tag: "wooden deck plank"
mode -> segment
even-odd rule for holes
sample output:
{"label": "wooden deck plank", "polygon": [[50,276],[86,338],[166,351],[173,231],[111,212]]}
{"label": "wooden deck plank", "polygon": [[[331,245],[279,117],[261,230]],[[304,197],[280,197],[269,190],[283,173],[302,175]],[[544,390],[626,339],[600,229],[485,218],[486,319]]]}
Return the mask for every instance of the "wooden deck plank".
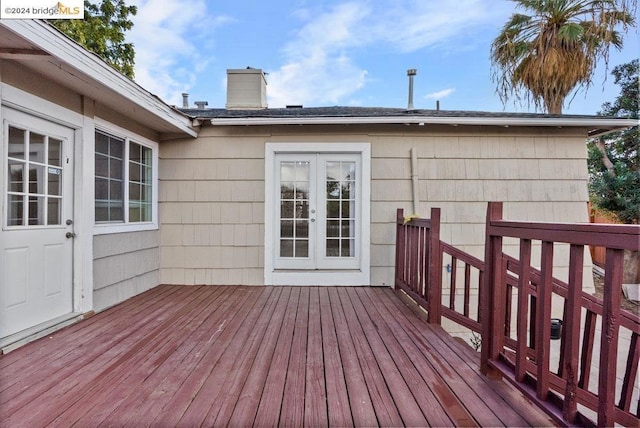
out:
{"label": "wooden deck plank", "polygon": [[[369,313],[361,301],[355,288],[346,289],[357,317],[360,321],[364,334],[369,344],[371,351],[377,362],[383,377],[389,389],[392,393],[392,397],[402,419],[403,424],[407,426],[425,426],[429,425],[426,418],[416,400],[405,379],[415,375],[415,372],[409,373],[410,362],[401,359],[399,354],[394,358],[391,354],[392,349],[388,348],[389,337],[383,338],[384,330],[381,330],[382,320],[376,317],[370,317]],[[403,376],[402,370],[406,372]]]}
{"label": "wooden deck plank", "polygon": [[362,370],[366,374],[365,379],[369,393],[379,424],[383,426],[403,426],[402,418],[390,392],[383,374],[375,358],[374,353],[369,344],[362,326],[356,314],[349,295],[345,289],[339,289],[339,295],[345,315],[348,329],[352,337]]}
{"label": "wooden deck plank", "polygon": [[[379,292],[373,293],[368,289],[357,290],[364,308],[369,312],[370,318],[380,320],[377,325],[384,337],[386,345],[393,353],[399,367],[403,367],[403,374],[413,395],[424,413],[430,426],[471,426],[475,425],[474,419],[459,402],[452,397],[453,393],[442,394],[442,380],[439,375],[428,362],[415,344],[406,333],[394,316],[380,300]],[[394,322],[383,322],[388,319],[394,320]],[[439,391],[439,396],[435,395],[433,391]]]}
{"label": "wooden deck plank", "polygon": [[260,311],[255,314],[255,319],[247,324],[240,337],[235,337],[223,354],[211,372],[202,388],[195,397],[180,421],[181,425],[191,426],[200,425],[212,426],[225,401],[225,396],[238,392],[230,389],[231,385],[237,386],[243,384],[248,371],[247,364],[252,355],[251,347],[254,346],[255,339],[265,325],[265,318],[271,318],[272,308],[277,301],[277,294],[272,290],[265,290],[260,293],[265,295],[266,300]]}
{"label": "wooden deck plank", "polygon": [[[12,371],[18,371],[29,369],[34,379],[39,377],[36,370],[47,368],[51,362],[64,366],[66,362],[75,360],[79,355],[83,355],[86,350],[79,348],[77,344],[89,340],[94,340],[100,334],[106,335],[110,333],[113,336],[107,316],[107,312],[103,312],[85,320],[81,323],[76,323],[47,336],[48,341],[56,345],[54,352],[42,347],[37,346],[31,343],[24,345],[21,349],[29,349],[33,358],[43,363],[37,368],[29,367],[30,361],[20,357],[15,353],[4,354],[0,360],[0,393],[7,388],[13,388],[21,381],[33,386],[33,380],[26,377],[20,378],[10,375]],[[148,300],[150,305],[155,303],[152,296],[179,292],[181,290],[157,287],[148,297],[135,296],[141,299]],[[108,312],[122,311],[127,314],[127,308],[134,307],[140,303],[127,301],[122,303],[122,309],[119,305]],[[110,340],[115,340],[112,336]]]}
{"label": "wooden deck plank", "polygon": [[299,287],[294,287],[291,292],[285,315],[276,346],[277,351],[272,359],[265,385],[255,417],[254,422],[255,426],[268,426],[277,424],[279,418],[283,397],[290,358],[295,325],[301,290]]}
{"label": "wooden deck plank", "polygon": [[274,309],[274,313],[268,323],[264,336],[260,339],[259,348],[256,353],[250,371],[235,403],[232,396],[228,396],[229,404],[235,404],[232,413],[227,419],[222,411],[216,420],[215,425],[239,426],[249,426],[253,424],[266,382],[270,366],[276,350],[276,345],[285,316],[285,311],[288,305],[291,292],[291,288],[282,288],[277,304]]}
{"label": "wooden deck plank", "polygon": [[322,331],[320,315],[320,301],[318,287],[310,288],[308,332],[307,347],[306,355],[307,359],[305,380],[304,421],[304,426],[315,427],[328,425],[327,397],[325,383],[325,369],[323,357],[322,340]]}
{"label": "wooden deck plank", "polygon": [[58,426],[70,426],[77,423],[82,426],[96,426],[107,418],[116,408],[133,394],[138,392],[141,384],[147,378],[169,357],[174,354],[185,338],[199,320],[197,311],[201,314],[213,295],[213,301],[220,292],[208,289],[208,287],[201,287],[194,299],[184,306],[166,321],[171,328],[164,327],[155,334],[146,336],[144,341],[137,343],[135,348],[129,351],[99,374],[95,383],[84,390],[82,396],[53,422]]}
{"label": "wooden deck plank", "polygon": [[309,287],[161,286],[46,338],[0,357],[0,377],[11,381],[13,386],[1,391],[2,426],[190,426],[203,425],[281,426],[325,425],[336,426],[467,425],[548,425],[553,422],[506,382],[490,380],[479,374],[479,358],[439,328],[427,324],[389,290],[380,288]]}
{"label": "wooden deck plank", "polygon": [[331,288],[328,290],[334,324],[340,328],[336,328],[336,336],[342,363],[349,402],[354,423],[355,426],[378,426],[378,421],[376,415],[365,379],[365,374],[362,369],[351,334],[346,327],[347,323],[340,297],[336,288]]}
{"label": "wooden deck plank", "polygon": [[[0,400],[5,419],[9,424],[12,420],[30,422],[34,425],[43,425],[47,420],[38,422],[41,414],[45,419],[50,417],[51,409],[62,411],[73,404],[66,393],[71,390],[87,389],[89,379],[99,382],[102,374],[107,373],[129,354],[135,354],[141,346],[140,337],[147,342],[162,332],[165,324],[160,323],[160,327],[151,320],[161,320],[169,316],[170,309],[179,310],[184,306],[178,302],[169,300],[135,324],[124,328],[120,331],[107,329],[96,340],[91,342],[93,346],[77,348],[85,352],[73,360],[65,359],[53,361],[49,364],[35,364],[32,369],[26,371],[24,376],[26,388],[21,388],[21,394],[14,396],[12,390],[10,394],[3,394]],[[29,408],[25,412],[17,411],[37,398],[47,402],[47,406],[40,409]],[[190,294],[186,291],[178,290],[177,297]],[[107,337],[109,332],[114,336],[111,340]],[[11,400],[5,404],[4,398]]]}
{"label": "wooden deck plank", "polygon": [[[210,379],[211,373],[215,368],[224,352],[230,347],[233,342],[244,339],[263,308],[269,294],[261,290],[249,287],[239,287],[233,292],[239,296],[240,305],[230,311],[228,321],[218,327],[216,334],[203,350],[203,354],[185,374],[184,380],[173,393],[171,399],[160,402],[141,415],[137,422],[129,425],[135,427],[143,425],[162,426],[176,426],[189,407],[200,406],[202,419],[208,410],[206,395],[217,391],[214,379]],[[198,402],[194,402],[198,394],[202,394]]]}
{"label": "wooden deck plank", "polygon": [[338,427],[353,426],[354,424],[350,409],[344,370],[342,363],[342,358],[336,332],[336,324],[334,320],[328,290],[324,287],[319,288],[319,301],[322,333],[322,345],[327,399],[328,425]]}
{"label": "wooden deck plank", "polygon": [[[407,327],[415,341],[429,340],[429,347],[424,350],[429,353],[429,361],[441,376],[444,384],[448,385],[458,398],[481,426],[525,426],[530,424],[520,414],[513,409],[513,404],[503,400],[501,396],[495,393],[491,380],[481,374],[477,365],[473,367],[467,365],[462,355],[466,355],[462,344],[454,340],[444,332],[441,328],[436,326],[428,331],[415,328],[418,323],[416,314],[411,309],[404,305],[387,290],[385,302],[390,307],[400,311],[405,317]],[[552,421],[545,416],[541,419],[548,424]],[[522,396],[518,391],[512,389],[513,395]],[[502,412],[495,412],[496,408],[501,408]]]}
{"label": "wooden deck plank", "polygon": [[286,374],[285,385],[282,402],[279,424],[285,426],[303,426],[304,418],[305,381],[306,373],[306,355],[308,332],[309,304],[310,293],[309,288],[301,289],[298,307],[295,326],[288,367]]}
{"label": "wooden deck plank", "polygon": [[[206,300],[202,299],[202,309],[199,313],[195,311],[189,314],[190,322],[179,329],[178,335],[183,339],[172,353],[161,360],[155,359],[153,372],[129,389],[129,395],[125,396],[125,390],[119,388],[114,392],[116,398],[99,406],[100,410],[93,413],[90,417],[81,419],[79,423],[86,426],[96,426],[105,420],[114,421],[121,425],[129,423],[138,425],[138,420],[142,417],[141,409],[153,403],[152,397],[162,397],[171,396],[170,392],[175,390],[180,382],[193,367],[200,352],[198,345],[211,341],[214,335],[219,333],[219,326],[223,323],[228,311],[236,301],[228,291],[230,287],[220,287],[217,293],[210,295]],[[110,413],[106,414],[107,409],[112,409]]]}

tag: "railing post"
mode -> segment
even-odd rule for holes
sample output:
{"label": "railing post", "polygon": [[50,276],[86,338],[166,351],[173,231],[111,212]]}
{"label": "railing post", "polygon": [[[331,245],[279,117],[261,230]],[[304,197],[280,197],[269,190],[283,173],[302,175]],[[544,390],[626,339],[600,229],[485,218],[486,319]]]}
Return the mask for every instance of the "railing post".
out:
{"label": "railing post", "polygon": [[489,361],[497,359],[499,351],[499,345],[500,341],[497,336],[502,334],[502,328],[496,326],[496,313],[502,308],[504,301],[500,297],[500,290],[502,259],[502,236],[492,236],[491,230],[492,222],[502,219],[503,206],[501,202],[488,202],[485,235],[485,268],[484,281],[479,298],[481,307],[482,321],[481,364],[481,372],[486,375],[495,375],[496,371],[490,368]]}
{"label": "railing post", "polygon": [[397,209],[396,226],[396,255],[394,284],[394,288],[398,287],[397,286],[397,280],[402,278],[401,274],[405,269],[405,229],[403,224],[404,216],[404,212],[402,208]]}
{"label": "railing post", "polygon": [[622,278],[624,250],[607,248],[606,254],[603,305],[602,328],[599,370],[598,395],[598,426],[613,426],[615,422],[615,402],[617,359],[617,355],[622,287]]}
{"label": "railing post", "polygon": [[429,271],[427,299],[428,303],[428,322],[441,325],[442,277],[442,255],[440,241],[440,225],[441,215],[440,208],[432,208],[430,216],[431,226],[429,232],[429,254],[428,267]]}

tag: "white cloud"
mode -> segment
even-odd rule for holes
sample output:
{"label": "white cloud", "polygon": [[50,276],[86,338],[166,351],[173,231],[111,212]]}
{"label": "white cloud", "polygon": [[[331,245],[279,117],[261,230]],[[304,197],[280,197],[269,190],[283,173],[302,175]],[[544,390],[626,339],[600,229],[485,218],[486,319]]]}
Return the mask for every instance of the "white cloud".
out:
{"label": "white cloud", "polygon": [[444,98],[452,94],[455,90],[455,88],[448,88],[436,92],[430,93],[424,96],[425,99],[435,99],[439,100]]}
{"label": "white cloud", "polygon": [[181,100],[181,93],[188,90],[195,82],[199,71],[203,69],[210,60],[203,56],[191,37],[196,33],[200,38],[204,37],[217,27],[228,22],[230,18],[223,16],[208,18],[206,0],[197,0],[186,3],[180,0],[133,0],[129,3],[138,7],[137,15],[132,18],[134,25],[126,41],[133,42],[136,54],[135,61],[135,81],[170,104],[179,104]]}
{"label": "white cloud", "polygon": [[459,0],[455,2],[400,0],[385,2],[379,1],[356,0],[335,5],[329,11],[305,9],[295,11],[293,15],[305,22],[291,42],[284,47],[284,66],[270,71],[268,95],[270,107],[280,107],[286,104],[339,104],[350,98],[367,83],[368,72],[354,59],[365,50],[380,49],[390,49],[396,52],[408,53],[435,46],[447,46],[452,49],[466,49],[458,43],[458,39],[495,20],[497,14],[504,15],[504,8],[496,7],[493,0]]}
{"label": "white cloud", "polygon": [[[299,30],[296,38],[284,48],[286,63],[279,68],[269,73],[268,102],[271,107],[282,107],[288,104],[337,104],[343,99],[364,86],[367,71],[356,66],[344,50],[358,41],[357,35],[353,35],[353,28],[367,15],[367,10],[360,4],[354,2],[339,5],[329,11],[318,15]],[[307,12],[297,11],[296,15],[300,17],[313,15]]]}

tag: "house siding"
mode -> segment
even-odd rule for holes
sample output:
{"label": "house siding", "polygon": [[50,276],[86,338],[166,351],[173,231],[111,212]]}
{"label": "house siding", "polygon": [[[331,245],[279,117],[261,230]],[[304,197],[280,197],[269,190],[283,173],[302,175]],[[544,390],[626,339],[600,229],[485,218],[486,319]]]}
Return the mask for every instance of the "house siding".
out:
{"label": "house siding", "polygon": [[[442,239],[483,259],[486,201],[505,201],[505,218],[516,220],[588,222],[587,204],[586,130],[547,128],[524,128],[380,125],[312,126],[203,127],[197,140],[178,140],[162,143],[160,150],[160,277],[162,282],[177,284],[235,284],[260,285],[264,283],[264,172],[265,143],[332,143],[358,142],[371,144],[371,285],[393,285],[393,276],[396,208],[403,208],[408,215],[413,211],[410,157],[410,148],[417,148],[420,203],[419,215],[428,216],[431,207],[442,207]],[[562,279],[566,275],[568,261],[560,249],[554,273]],[[517,251],[512,242],[506,240],[507,251]]]}
{"label": "house siding", "polygon": [[159,251],[159,230],[151,231],[120,233],[94,236],[93,244],[94,252],[93,272],[94,276],[94,307],[97,312],[159,285],[160,264]]}

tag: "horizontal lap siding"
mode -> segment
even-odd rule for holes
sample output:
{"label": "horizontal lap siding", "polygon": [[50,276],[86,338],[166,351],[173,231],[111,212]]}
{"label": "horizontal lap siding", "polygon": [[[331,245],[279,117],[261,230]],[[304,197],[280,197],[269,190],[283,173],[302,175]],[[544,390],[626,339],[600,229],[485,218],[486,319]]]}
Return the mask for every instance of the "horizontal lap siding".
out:
{"label": "horizontal lap siding", "polygon": [[[393,275],[396,208],[404,208],[406,214],[413,212],[410,151],[415,146],[418,156],[420,215],[427,216],[431,207],[442,207],[442,239],[483,259],[484,228],[487,200],[505,200],[505,218],[538,221],[587,221],[587,180],[585,131],[550,128],[522,128],[367,126],[332,127],[312,126],[297,127],[230,127],[204,128],[199,139],[161,143],[160,197],[161,241],[161,280],[166,283],[187,284],[263,284],[264,202],[264,149],[267,142],[371,142],[371,281],[373,285],[393,285]],[[561,277],[568,263],[558,259],[557,268]]]}
{"label": "horizontal lap siding", "polygon": [[160,265],[159,252],[159,231],[145,231],[141,232],[135,232],[100,235],[94,236],[94,263],[93,267],[94,277],[94,304],[95,310],[101,310],[155,287],[160,283],[159,272]]}

